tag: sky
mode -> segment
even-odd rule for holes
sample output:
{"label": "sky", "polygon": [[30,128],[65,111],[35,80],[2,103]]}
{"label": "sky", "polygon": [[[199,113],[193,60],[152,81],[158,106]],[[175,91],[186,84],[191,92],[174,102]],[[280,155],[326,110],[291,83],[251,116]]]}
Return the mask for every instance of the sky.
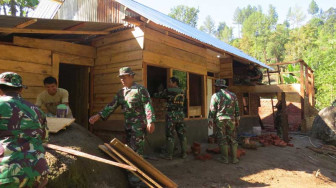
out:
{"label": "sky", "polygon": [[[290,7],[292,7],[292,11],[297,5],[307,16],[306,20],[308,20],[309,16],[307,11],[311,0],[134,0],[140,3],[166,14],[170,13],[171,8],[180,5],[185,5],[191,7],[200,8],[199,17],[197,27],[199,28],[203,23],[207,15],[210,15],[215,22],[217,27],[219,22],[224,22],[230,26],[234,28],[234,35],[237,26],[233,24],[233,16],[235,11],[237,7],[242,8],[247,7],[247,5],[256,6],[261,5],[264,13],[267,13],[269,5],[271,4],[276,7],[279,18],[278,22],[281,23],[286,19],[286,16]],[[327,10],[331,7],[336,8],[336,0],[315,0],[318,6],[323,10]]]}

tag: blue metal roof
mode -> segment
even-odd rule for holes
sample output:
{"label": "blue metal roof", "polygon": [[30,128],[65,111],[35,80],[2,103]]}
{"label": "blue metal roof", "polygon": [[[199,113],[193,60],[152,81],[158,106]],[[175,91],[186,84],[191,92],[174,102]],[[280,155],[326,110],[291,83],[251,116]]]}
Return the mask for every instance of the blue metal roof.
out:
{"label": "blue metal roof", "polygon": [[270,67],[248,55],[236,48],[214,37],[191,26],[174,19],[158,11],[137,2],[132,0],[114,0],[116,1],[153,22],[160,25],[174,30],[180,33],[188,36],[198,40],[203,43],[205,43],[240,57],[252,62],[259,64],[259,65],[273,70],[274,69]]}

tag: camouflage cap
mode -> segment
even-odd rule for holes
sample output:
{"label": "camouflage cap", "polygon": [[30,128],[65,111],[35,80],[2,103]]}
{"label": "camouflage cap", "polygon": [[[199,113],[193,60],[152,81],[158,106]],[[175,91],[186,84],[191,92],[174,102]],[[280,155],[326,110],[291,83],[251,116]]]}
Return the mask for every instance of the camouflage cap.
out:
{"label": "camouflage cap", "polygon": [[226,82],[224,79],[217,79],[215,82],[215,86],[220,87],[227,87]]}
{"label": "camouflage cap", "polygon": [[0,74],[0,84],[1,84],[13,87],[22,87],[26,89],[28,87],[22,84],[22,78],[19,74],[12,72],[4,72]]}
{"label": "camouflage cap", "polygon": [[135,75],[135,74],[131,69],[130,67],[123,67],[119,69],[119,76],[118,74],[119,77],[125,75]]}

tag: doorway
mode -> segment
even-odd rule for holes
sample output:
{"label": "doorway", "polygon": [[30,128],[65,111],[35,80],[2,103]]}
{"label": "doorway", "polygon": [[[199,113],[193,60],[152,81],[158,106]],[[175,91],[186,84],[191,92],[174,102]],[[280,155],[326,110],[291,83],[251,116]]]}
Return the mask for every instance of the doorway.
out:
{"label": "doorway", "polygon": [[59,72],[59,87],[65,89],[69,92],[69,105],[72,111],[74,118],[76,118],[76,123],[88,128],[89,100],[89,67],[76,65],[66,64],[60,63]]}

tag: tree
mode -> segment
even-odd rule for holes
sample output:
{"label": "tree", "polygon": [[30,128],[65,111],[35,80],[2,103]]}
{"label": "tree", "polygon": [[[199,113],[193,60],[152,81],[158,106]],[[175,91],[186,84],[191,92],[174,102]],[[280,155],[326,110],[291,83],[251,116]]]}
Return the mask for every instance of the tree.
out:
{"label": "tree", "polygon": [[275,7],[271,5],[269,5],[268,15],[270,23],[271,26],[275,28],[276,25],[278,20],[278,13],[276,11]]}
{"label": "tree", "polygon": [[216,33],[216,37],[221,40],[227,43],[229,43],[233,38],[233,31],[232,27],[229,27],[225,22],[221,22],[221,24],[220,22]]}
{"label": "tree", "polygon": [[[21,17],[26,16],[27,16],[29,11],[33,10],[38,4],[39,2],[39,0],[0,0],[0,5],[2,5],[4,14],[7,15],[7,13],[10,13],[10,15],[14,16],[18,16],[17,15],[18,12]],[[9,9],[7,9],[8,7]],[[7,11],[9,10],[9,12]]]}
{"label": "tree", "polygon": [[314,0],[312,0],[310,4],[308,9],[308,13],[314,16],[316,14],[319,12],[319,8],[317,4]]}
{"label": "tree", "polygon": [[199,9],[193,8],[195,7],[189,7],[184,5],[180,5],[171,9],[171,11],[168,15],[173,18],[189,25],[193,27],[196,27],[197,25]]}
{"label": "tree", "polygon": [[210,15],[209,15],[205,18],[205,22],[204,20],[202,27],[201,25],[200,30],[212,35],[216,34],[215,33],[215,23],[213,19],[212,19]]}
{"label": "tree", "polygon": [[306,17],[304,13],[303,12],[300,7],[296,6],[295,7],[293,11],[290,7],[288,12],[287,15],[287,20],[293,28],[301,26],[301,25],[305,19]]}

